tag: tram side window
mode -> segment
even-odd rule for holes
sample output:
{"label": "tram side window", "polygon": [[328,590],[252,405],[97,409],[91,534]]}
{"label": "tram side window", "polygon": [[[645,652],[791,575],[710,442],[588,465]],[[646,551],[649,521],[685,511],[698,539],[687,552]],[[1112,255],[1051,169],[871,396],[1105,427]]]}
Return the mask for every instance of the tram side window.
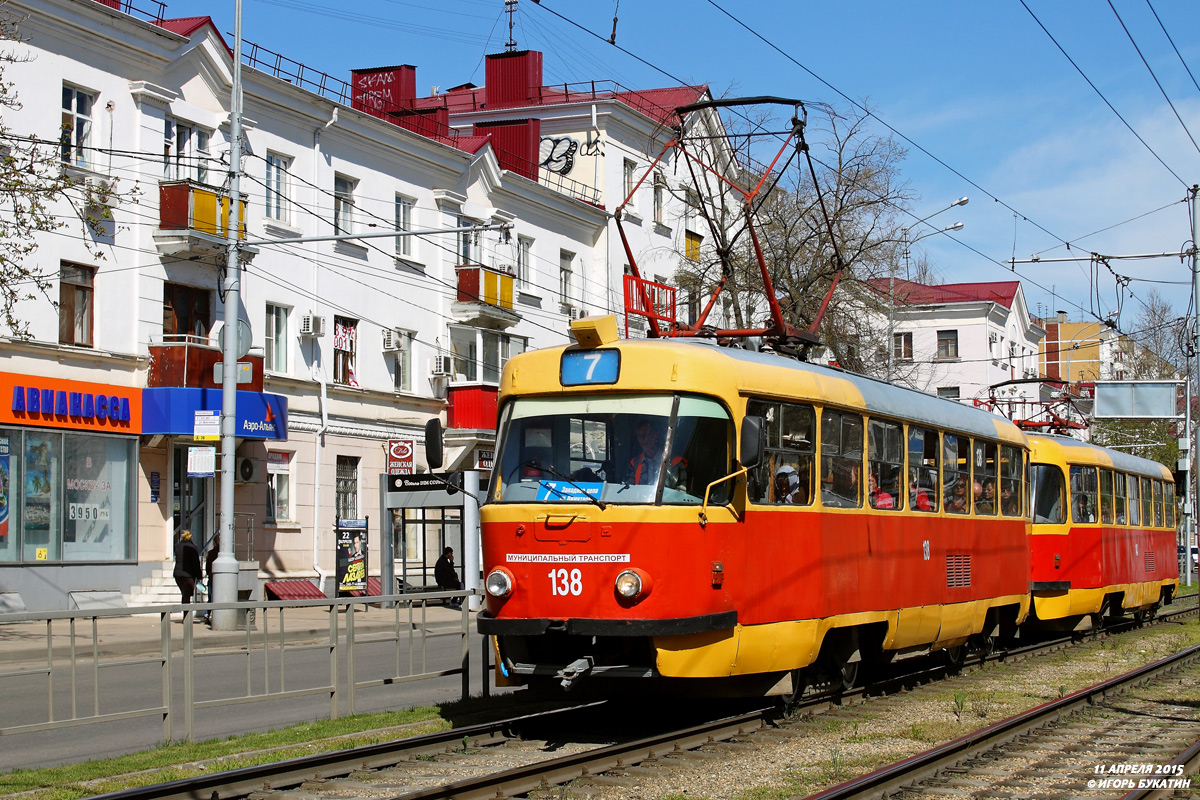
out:
{"label": "tram side window", "polygon": [[1115,522],[1119,525],[1124,525],[1127,521],[1127,500],[1126,496],[1128,479],[1124,473],[1116,472],[1113,479],[1113,487]]}
{"label": "tram side window", "polygon": [[1174,483],[1165,483],[1164,488],[1165,496],[1164,500],[1165,506],[1165,526],[1171,528],[1175,528],[1175,487]]}
{"label": "tram side window", "polygon": [[1153,505],[1153,492],[1151,486],[1152,480],[1147,477],[1140,478],[1141,516],[1141,526],[1148,527],[1152,525],[1154,516]]}
{"label": "tram side window", "polygon": [[868,501],[872,508],[898,510],[903,507],[903,498],[900,492],[903,469],[903,433],[901,424],[878,420],[870,420],[868,430]]}
{"label": "tram side window", "polygon": [[830,507],[853,508],[861,507],[862,502],[861,475],[863,450],[863,421],[861,416],[827,409],[822,412],[821,429],[821,480],[823,504]]}
{"label": "tram side window", "polygon": [[945,488],[945,509],[947,513],[964,514],[969,513],[971,492],[969,491],[970,481],[970,438],[946,433],[943,437],[943,465]]}
{"label": "tram side window", "polygon": [[939,441],[937,432],[910,426],[908,438],[909,488],[909,507],[917,511],[933,512],[938,509],[939,497],[938,462]]}
{"label": "tram side window", "polygon": [[1075,523],[1094,523],[1096,519],[1097,493],[1097,472],[1095,467],[1070,466],[1070,482],[1072,517]]}
{"label": "tram side window", "polygon": [[1163,507],[1163,501],[1162,482],[1156,479],[1153,483],[1154,517],[1154,525],[1157,527],[1162,527],[1164,518]]}
{"label": "tram side window", "polygon": [[1022,516],[1022,504],[1021,500],[1022,478],[1024,471],[1024,453],[1020,448],[1004,445],[1000,449],[1001,457],[999,474],[1000,494],[999,504],[1001,513],[1006,516]]}
{"label": "tram side window", "polygon": [[1127,476],[1129,515],[1129,524],[1136,526],[1141,524],[1140,497],[1140,485],[1138,476]]}
{"label": "tram side window", "polygon": [[755,470],[750,483],[750,498],[752,502],[801,505],[810,505],[813,500],[813,488],[815,437],[815,412],[812,406],[752,400],[747,405],[747,415],[763,417],[766,421],[767,441],[765,457]]}
{"label": "tram side window", "polygon": [[1099,501],[1100,507],[1100,521],[1104,524],[1112,524],[1114,520],[1113,501],[1113,486],[1114,482],[1112,470],[1105,469],[1101,469],[1099,473],[1100,483],[1099,485],[1100,489]]}
{"label": "tram side window", "polygon": [[1033,522],[1039,524],[1061,524],[1065,521],[1064,484],[1062,472],[1056,465],[1032,464],[1032,480]]}
{"label": "tram side window", "polygon": [[973,489],[974,495],[974,509],[976,514],[985,515],[994,515],[996,511],[996,501],[997,445],[992,442],[977,440],[974,443],[974,465],[975,477]]}

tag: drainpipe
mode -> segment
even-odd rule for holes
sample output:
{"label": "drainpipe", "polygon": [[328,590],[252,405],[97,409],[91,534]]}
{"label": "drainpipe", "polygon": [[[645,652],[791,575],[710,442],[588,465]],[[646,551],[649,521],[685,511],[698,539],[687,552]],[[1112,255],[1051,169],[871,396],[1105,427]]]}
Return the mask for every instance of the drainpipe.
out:
{"label": "drainpipe", "polygon": [[[319,401],[321,420],[321,425],[316,435],[314,467],[313,520],[313,540],[312,547],[313,569],[317,573],[320,591],[325,591],[329,573],[322,568],[320,561],[321,469],[323,460],[324,438],[329,427],[328,410],[327,383],[324,374],[320,345],[313,339],[314,361],[313,369],[320,387]],[[322,127],[314,130],[314,155],[313,186],[320,186],[321,134],[338,121],[338,107],[334,105],[330,120]],[[313,270],[313,282],[314,314],[319,315],[319,274],[320,266],[314,263]]]}

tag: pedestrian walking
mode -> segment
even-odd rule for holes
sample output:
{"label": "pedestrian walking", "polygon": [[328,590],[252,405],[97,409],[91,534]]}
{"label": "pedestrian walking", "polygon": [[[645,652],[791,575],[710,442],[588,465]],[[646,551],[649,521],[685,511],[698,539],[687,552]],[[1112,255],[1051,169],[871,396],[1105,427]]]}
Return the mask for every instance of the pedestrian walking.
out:
{"label": "pedestrian walking", "polygon": [[193,541],[192,533],[188,530],[180,532],[179,539],[175,546],[175,564],[173,572],[175,580],[181,591],[181,602],[186,605],[191,603],[197,582],[202,578],[200,555],[199,550]]}

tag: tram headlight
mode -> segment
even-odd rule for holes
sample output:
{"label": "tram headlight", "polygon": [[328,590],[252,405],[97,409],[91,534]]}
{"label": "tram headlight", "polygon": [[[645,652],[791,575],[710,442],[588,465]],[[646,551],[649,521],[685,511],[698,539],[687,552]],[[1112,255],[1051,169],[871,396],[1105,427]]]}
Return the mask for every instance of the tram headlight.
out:
{"label": "tram headlight", "polygon": [[508,570],[501,568],[495,568],[487,577],[485,583],[486,591],[490,596],[501,599],[505,598],[511,594],[514,586],[514,578]]}
{"label": "tram headlight", "polygon": [[648,575],[641,570],[635,569],[627,569],[618,574],[615,583],[615,590],[618,596],[625,600],[638,600],[649,594],[650,584]]}

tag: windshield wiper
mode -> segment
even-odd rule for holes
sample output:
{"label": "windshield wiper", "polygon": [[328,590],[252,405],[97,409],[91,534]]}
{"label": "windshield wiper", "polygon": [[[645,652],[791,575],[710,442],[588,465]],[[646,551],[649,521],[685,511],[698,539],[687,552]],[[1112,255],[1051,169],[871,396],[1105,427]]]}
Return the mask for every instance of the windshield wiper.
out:
{"label": "windshield wiper", "polygon": [[590,501],[599,507],[602,511],[606,509],[606,504],[596,497],[590,494],[581,486],[572,479],[568,475],[564,474],[551,465],[542,465],[531,461],[527,461],[521,466],[530,467],[550,474],[565,481],[577,490]]}

